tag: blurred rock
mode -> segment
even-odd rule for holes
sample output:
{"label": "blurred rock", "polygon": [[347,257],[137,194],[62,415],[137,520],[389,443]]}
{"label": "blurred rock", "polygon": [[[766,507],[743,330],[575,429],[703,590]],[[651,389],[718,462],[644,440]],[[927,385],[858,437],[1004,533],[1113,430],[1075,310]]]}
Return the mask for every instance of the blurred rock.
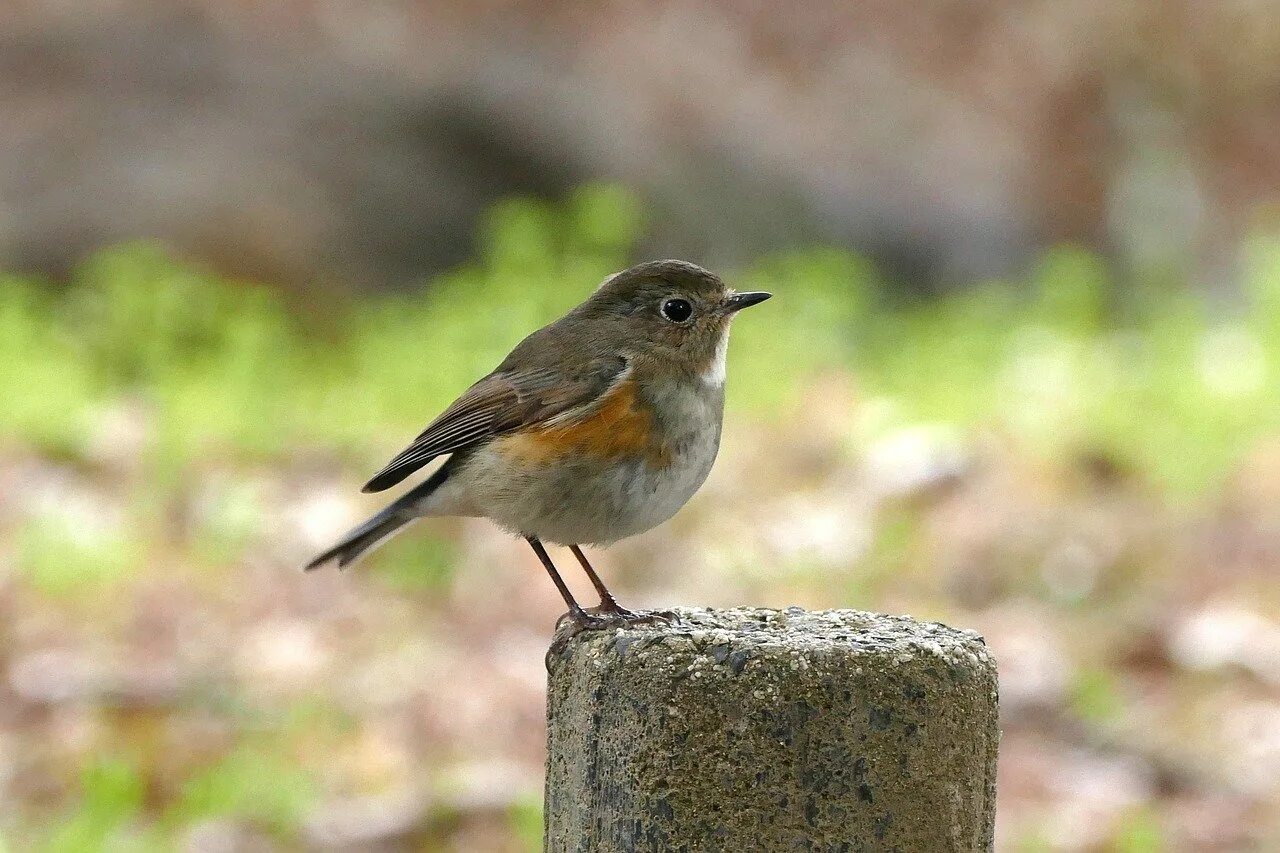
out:
{"label": "blurred rock", "polygon": [[370,846],[393,842],[421,829],[431,812],[433,801],[421,792],[410,789],[401,789],[382,794],[331,800],[320,805],[304,823],[303,834],[309,844],[326,848],[343,848],[366,849]]}
{"label": "blurred rock", "polygon": [[427,832],[431,823],[445,816],[453,820],[496,814],[505,816],[515,804],[536,795],[541,778],[519,765],[504,760],[464,764],[452,769],[431,794],[409,786],[378,794],[328,800],[316,808],[304,823],[304,837],[316,846],[363,849],[388,844]]}
{"label": "blurred rock", "polygon": [[212,819],[198,822],[187,831],[182,848],[187,853],[269,853],[277,849],[269,838],[251,829],[242,823],[233,820]]}
{"label": "blurred rock", "polygon": [[90,460],[119,472],[135,471],[143,460],[144,453],[150,440],[154,419],[144,406],[137,401],[117,401],[100,409],[93,419],[91,431],[85,447],[85,455]]}
{"label": "blurred rock", "polygon": [[541,774],[531,773],[527,766],[503,759],[492,759],[485,761],[474,761],[462,764],[454,768],[445,787],[447,801],[451,808],[461,811],[506,811],[521,799],[541,789]]}
{"label": "blurred rock", "polygon": [[47,650],[21,656],[10,666],[9,677],[10,687],[17,696],[28,701],[54,704],[71,700],[97,697],[102,694],[109,677],[100,659],[61,650]]}
{"label": "blurred rock", "polygon": [[213,4],[127,2],[86,17],[6,13],[0,47],[0,182],[0,266],[58,272],[96,246],[132,238],[161,238],[229,273],[279,282],[403,283],[467,257],[479,213],[510,192],[552,193],[579,182],[586,173],[569,165],[570,152],[538,144],[520,131],[516,116],[489,109],[455,85],[465,82],[461,73],[419,85],[336,52],[300,21],[248,22]]}
{"label": "blurred rock", "polygon": [[94,4],[24,3],[0,11],[0,264],[56,273],[97,245],[139,236],[162,238],[228,272],[293,283],[402,284],[469,257],[478,216],[496,199],[513,193],[556,194],[589,178],[622,179],[653,200],[657,223],[643,254],[685,255],[717,265],[736,263],[771,249],[821,242],[866,250],[908,287],[964,281],[1012,270],[1043,243],[1070,240],[1118,250],[1135,261],[1197,265],[1212,283],[1233,277],[1229,248],[1255,205],[1275,199],[1280,182],[1277,112],[1270,107],[1277,12],[1265,4],[1218,4],[1193,17],[1173,15],[1157,2],[1030,7],[1009,0],[933,5],[905,15],[894,5],[818,2],[801,21],[772,7],[683,2],[605,9],[569,3],[337,4],[306,0],[277,7],[196,0],[165,4],[123,0]]}
{"label": "blurred rock", "polygon": [[101,650],[95,653],[58,649],[47,649],[17,656],[9,668],[9,685],[14,694],[25,701],[40,704],[92,703],[148,706],[172,703],[184,685],[177,672],[167,663],[150,664],[140,661],[124,661],[122,656]]}
{"label": "blurred rock", "polygon": [[1221,715],[1221,736],[1228,748],[1222,755],[1223,764],[1220,771],[1236,790],[1252,795],[1276,797],[1280,792],[1280,773],[1275,772],[1280,765],[1280,702],[1259,700],[1244,702],[1224,709]]}
{"label": "blurred rock", "polygon": [[1059,542],[1046,556],[1041,567],[1041,575],[1049,589],[1057,596],[1068,601],[1081,601],[1094,590],[1103,569],[1112,558],[1105,543],[1092,539],[1070,539]]}
{"label": "blurred rock", "polygon": [[1002,719],[1016,719],[1022,714],[1056,707],[1062,703],[1075,670],[1062,640],[1053,628],[1053,621],[1035,602],[1023,601],[984,614],[979,624],[988,644],[1000,663],[1000,708]]}
{"label": "blurred rock", "polygon": [[1215,669],[1227,666],[1238,666],[1275,685],[1280,685],[1280,621],[1269,619],[1241,605],[1229,602],[1211,604],[1184,617],[1173,629],[1169,638],[1171,657],[1181,665],[1193,669]]}
{"label": "blurred rock", "polygon": [[866,448],[863,463],[865,479],[874,493],[888,497],[910,496],[940,487],[959,478],[969,467],[970,461],[958,430],[948,425],[918,425],[893,432],[877,440]]}
{"label": "blurred rock", "polygon": [[1154,778],[1150,768],[1135,759],[1111,756],[1078,750],[1059,753],[1057,766],[1049,782],[1055,793],[1050,819],[1044,829],[1046,840],[1056,850],[1085,850],[1105,847],[1119,817],[1131,810],[1148,802],[1154,793]]}
{"label": "blurred rock", "polygon": [[6,492],[12,490],[12,496],[0,492],[0,505],[15,504],[21,514],[30,519],[39,519],[57,526],[70,539],[87,547],[111,536],[122,528],[126,519],[125,496],[114,492],[84,477],[72,467],[45,463],[28,466],[14,479],[0,479],[0,489]]}
{"label": "blurred rock", "polygon": [[789,566],[803,567],[808,571],[814,562],[827,566],[843,566],[854,562],[867,551],[873,541],[871,509],[868,501],[853,494],[818,493],[813,495],[794,495],[782,501],[771,511],[761,515],[768,520],[763,537],[774,553],[760,569],[769,572],[777,572]]}
{"label": "blurred rock", "polygon": [[242,677],[262,682],[271,687],[281,689],[305,689],[325,669],[330,657],[319,637],[315,625],[308,621],[296,620],[266,621],[254,626],[240,643],[237,665]]}
{"label": "blurred rock", "polygon": [[346,676],[339,686],[344,701],[352,707],[378,709],[393,708],[408,701],[411,697],[422,692],[424,685],[443,682],[448,676],[447,657],[439,646],[426,640],[417,640],[369,657]]}
{"label": "blurred rock", "polygon": [[1250,829],[1249,804],[1247,799],[1219,794],[1210,794],[1197,797],[1185,797],[1171,803],[1171,823],[1176,829],[1176,839],[1169,846],[1193,850],[1239,850],[1258,849],[1258,840]]}

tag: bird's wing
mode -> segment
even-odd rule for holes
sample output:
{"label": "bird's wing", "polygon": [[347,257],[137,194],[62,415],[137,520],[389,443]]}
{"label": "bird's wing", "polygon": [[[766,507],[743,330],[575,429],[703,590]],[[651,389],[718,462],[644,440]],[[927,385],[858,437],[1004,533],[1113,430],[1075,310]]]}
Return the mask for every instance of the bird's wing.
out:
{"label": "bird's wing", "polygon": [[382,491],[398,483],[436,457],[475,446],[505,432],[551,420],[576,408],[587,407],[604,395],[627,368],[626,358],[615,356],[593,360],[576,372],[543,368],[507,372],[501,368],[473,385],[426,428],[413,443],[395,457],[362,488],[366,492]]}

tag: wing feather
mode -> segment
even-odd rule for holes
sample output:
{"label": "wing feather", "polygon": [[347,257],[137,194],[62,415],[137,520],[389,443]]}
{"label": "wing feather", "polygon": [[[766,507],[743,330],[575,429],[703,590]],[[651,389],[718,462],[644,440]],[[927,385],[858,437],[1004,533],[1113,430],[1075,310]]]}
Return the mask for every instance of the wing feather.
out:
{"label": "wing feather", "polygon": [[551,420],[576,408],[588,406],[602,396],[626,370],[627,360],[618,356],[593,360],[582,370],[572,373],[563,370],[541,369],[518,371],[496,371],[477,382],[435,419],[415,440],[369,480],[362,491],[377,492],[395,485],[436,457],[477,446],[505,432]]}

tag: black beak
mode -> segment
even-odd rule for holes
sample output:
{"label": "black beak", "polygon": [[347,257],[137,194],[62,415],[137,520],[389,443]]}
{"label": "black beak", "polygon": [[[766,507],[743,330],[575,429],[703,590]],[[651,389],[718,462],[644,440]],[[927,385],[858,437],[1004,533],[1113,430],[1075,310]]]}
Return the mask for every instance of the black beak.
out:
{"label": "black beak", "polygon": [[761,292],[746,292],[736,293],[728,297],[724,302],[724,309],[726,314],[732,314],[742,309],[762,302],[770,298],[772,294],[768,292],[759,291]]}

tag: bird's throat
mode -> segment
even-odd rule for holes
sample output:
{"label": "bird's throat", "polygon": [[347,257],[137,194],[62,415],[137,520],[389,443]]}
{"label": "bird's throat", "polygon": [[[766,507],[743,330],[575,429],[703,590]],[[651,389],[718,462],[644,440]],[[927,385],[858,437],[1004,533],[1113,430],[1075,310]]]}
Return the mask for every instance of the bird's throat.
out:
{"label": "bird's throat", "polygon": [[704,384],[711,388],[718,389],[724,386],[727,368],[727,352],[729,337],[729,328],[724,328],[716,345],[712,360],[703,373],[701,378]]}

